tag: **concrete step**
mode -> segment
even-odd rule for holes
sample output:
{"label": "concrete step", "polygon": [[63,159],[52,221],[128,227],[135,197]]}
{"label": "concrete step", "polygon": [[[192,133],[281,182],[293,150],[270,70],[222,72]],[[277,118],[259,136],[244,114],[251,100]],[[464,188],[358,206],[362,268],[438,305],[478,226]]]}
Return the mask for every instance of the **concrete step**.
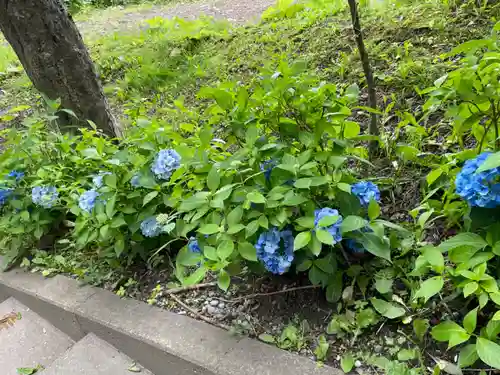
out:
{"label": "concrete step", "polygon": [[17,368],[33,368],[39,365],[46,367],[73,345],[74,341],[68,336],[60,331],[38,315],[16,300],[12,298],[8,298],[0,304],[0,319],[4,318],[9,314],[19,314],[22,319],[13,321],[12,325],[3,324],[0,330],[0,369],[2,374],[17,374]]}
{"label": "concrete step", "polygon": [[93,334],[88,334],[64,354],[56,360],[47,368],[40,375],[102,375],[106,374],[121,375],[129,375],[139,371],[141,375],[153,375],[152,373],[135,364],[133,360]]}

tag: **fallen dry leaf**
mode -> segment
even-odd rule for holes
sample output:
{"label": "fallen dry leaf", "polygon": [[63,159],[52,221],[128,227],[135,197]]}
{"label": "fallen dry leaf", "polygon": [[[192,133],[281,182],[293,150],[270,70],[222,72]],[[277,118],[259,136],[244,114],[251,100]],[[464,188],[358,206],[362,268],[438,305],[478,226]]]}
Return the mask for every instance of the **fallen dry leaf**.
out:
{"label": "fallen dry leaf", "polygon": [[13,326],[18,318],[18,314],[14,312],[12,312],[0,318],[0,330],[9,328],[9,327]]}

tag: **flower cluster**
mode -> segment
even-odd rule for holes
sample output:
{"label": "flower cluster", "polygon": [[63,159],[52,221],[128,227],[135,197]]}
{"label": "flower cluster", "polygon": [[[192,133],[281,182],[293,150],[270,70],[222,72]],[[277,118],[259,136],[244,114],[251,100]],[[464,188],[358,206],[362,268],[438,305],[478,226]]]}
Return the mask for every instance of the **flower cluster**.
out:
{"label": "flower cluster", "polygon": [[488,208],[493,208],[500,205],[500,182],[498,179],[500,175],[500,167],[477,173],[477,169],[481,166],[491,153],[485,152],[475,158],[466,161],[461,171],[457,174],[455,183],[456,185],[456,192],[472,206]]}
{"label": "flower cluster", "polygon": [[[320,229],[328,231],[332,236],[334,240],[334,245],[342,240],[341,228],[340,227],[343,221],[342,217],[336,209],[328,208],[323,208],[315,210],[314,215],[314,224],[316,229]],[[326,227],[319,227],[319,223],[323,218],[328,217],[338,217],[337,221],[331,225]]]}
{"label": "flower cluster", "polygon": [[271,175],[273,168],[277,165],[277,161],[273,159],[268,159],[270,160],[263,161],[260,165],[260,170],[264,172],[265,179],[268,181],[270,180]]}
{"label": "flower cluster", "polygon": [[189,240],[188,247],[189,250],[194,253],[201,253],[201,249],[197,240],[195,237],[191,237]]}
{"label": "flower cluster", "polygon": [[173,172],[180,167],[180,156],[175,150],[171,149],[163,149],[165,150],[160,150],[156,156],[154,161],[151,167],[151,171],[160,179],[165,180],[169,180]]}
{"label": "flower cluster", "polygon": [[137,188],[137,187],[141,187],[140,180],[140,175],[136,174],[131,178],[130,182],[131,186]]}
{"label": "flower cluster", "polygon": [[282,274],[286,272],[290,266],[294,258],[293,248],[294,238],[291,230],[287,230],[279,231],[275,226],[268,231],[261,233],[255,246],[257,251],[257,257],[264,265],[267,270],[274,274]]}
{"label": "flower cluster", "polygon": [[88,213],[91,213],[100,194],[95,190],[93,189],[91,190],[85,191],[79,198],[79,202],[78,204],[80,208],[84,211]]}
{"label": "flower cluster", "polygon": [[24,172],[15,170],[11,170],[13,171],[9,172],[7,176],[15,179],[16,182],[20,181],[24,176],[25,174]]}
{"label": "flower cluster", "polygon": [[361,243],[354,239],[346,239],[344,242],[345,247],[351,252],[357,254],[361,254],[365,252],[365,250]]}
{"label": "flower cluster", "polygon": [[110,172],[101,172],[97,175],[93,176],[93,180],[92,180],[94,185],[97,189],[101,188],[103,185],[103,180],[104,176],[113,174]]}
{"label": "flower cluster", "polygon": [[161,224],[157,221],[156,217],[153,216],[148,218],[141,222],[140,226],[142,234],[146,237],[155,237],[161,234],[162,230],[162,228]]}
{"label": "flower cluster", "polygon": [[12,189],[6,189],[2,188],[1,190],[0,188],[0,206],[3,206],[8,200],[12,194]]}
{"label": "flower cluster", "polygon": [[58,198],[58,193],[56,187],[52,186],[37,186],[32,189],[32,199],[33,203],[39,206],[46,208],[51,208],[56,202]]}
{"label": "flower cluster", "polygon": [[368,206],[371,200],[380,201],[380,193],[379,189],[377,185],[370,181],[361,181],[353,185],[352,184],[351,192],[359,198],[360,202],[363,206]]}

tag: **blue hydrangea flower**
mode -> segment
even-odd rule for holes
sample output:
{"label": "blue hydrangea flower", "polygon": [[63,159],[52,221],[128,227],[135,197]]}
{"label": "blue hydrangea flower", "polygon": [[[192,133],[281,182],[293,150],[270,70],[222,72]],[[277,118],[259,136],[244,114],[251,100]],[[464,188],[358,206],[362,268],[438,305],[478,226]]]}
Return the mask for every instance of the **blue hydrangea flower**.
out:
{"label": "blue hydrangea flower", "polygon": [[110,172],[101,172],[97,175],[93,176],[93,185],[98,189],[102,187],[104,182],[103,181],[104,176],[113,174]]}
{"label": "blue hydrangea flower", "polygon": [[365,250],[361,243],[354,239],[346,239],[344,242],[345,247],[351,252],[354,253],[361,254],[365,252]]}
{"label": "blue hydrangea flower", "polygon": [[171,149],[163,149],[158,152],[153,163],[151,167],[151,171],[155,174],[157,178],[164,180],[169,180],[173,172],[180,167],[180,156],[175,150]]}
{"label": "blue hydrangea flower", "polygon": [[21,180],[24,177],[25,173],[21,171],[13,170],[12,171],[8,173],[8,177],[16,178],[15,179],[16,183],[17,182]]}
{"label": "blue hydrangea flower", "polygon": [[[342,217],[336,209],[328,208],[321,208],[323,209],[318,209],[314,211],[314,224],[316,229],[320,229],[328,231],[332,236],[334,240],[334,245],[342,240],[342,236],[340,227],[343,221]],[[325,217],[329,217],[334,216],[338,217],[336,222],[330,226],[326,227],[319,227],[319,222]]]}
{"label": "blue hydrangea flower", "polygon": [[271,175],[273,168],[277,165],[277,161],[273,159],[268,159],[270,160],[263,161],[260,165],[260,170],[264,172],[265,179],[268,181],[270,180]]}
{"label": "blue hydrangea flower", "polygon": [[362,181],[355,184],[351,186],[351,192],[359,198],[360,202],[363,206],[368,206],[371,200],[380,201],[380,193],[379,189],[377,185],[370,181]]}
{"label": "blue hydrangea flower", "polygon": [[12,194],[12,189],[0,189],[0,206],[3,206],[8,200]]}
{"label": "blue hydrangea flower", "polygon": [[95,190],[93,189],[91,190],[85,191],[79,198],[79,203],[78,203],[80,208],[88,213],[91,213],[95,205],[100,194]]}
{"label": "blue hydrangea flower", "polygon": [[32,199],[33,203],[42,207],[47,208],[51,208],[56,202],[58,198],[58,193],[56,187],[52,186],[37,186],[32,189]]}
{"label": "blue hydrangea flower", "polygon": [[140,180],[140,175],[136,174],[131,178],[130,183],[133,187],[141,187]]}
{"label": "blue hydrangea flower", "polygon": [[140,226],[142,234],[146,237],[155,237],[161,234],[162,230],[162,225],[157,222],[156,217],[153,216],[148,218],[141,222]]}
{"label": "blue hydrangea flower", "polygon": [[194,253],[201,253],[201,249],[197,240],[195,237],[191,237],[189,240],[188,247],[189,250]]}
{"label": "blue hydrangea flower", "polygon": [[293,248],[294,238],[291,230],[280,231],[275,227],[273,227],[268,231],[261,233],[255,246],[257,251],[257,257],[264,265],[267,270],[274,274],[283,274],[288,270],[294,258]]}
{"label": "blue hydrangea flower", "polygon": [[483,172],[477,173],[476,171],[488,157],[492,153],[484,152],[475,158],[466,161],[461,171],[457,174],[455,183],[456,185],[456,192],[472,206],[488,208],[493,208],[500,205],[500,183],[499,179],[500,173],[500,167],[494,168]]}

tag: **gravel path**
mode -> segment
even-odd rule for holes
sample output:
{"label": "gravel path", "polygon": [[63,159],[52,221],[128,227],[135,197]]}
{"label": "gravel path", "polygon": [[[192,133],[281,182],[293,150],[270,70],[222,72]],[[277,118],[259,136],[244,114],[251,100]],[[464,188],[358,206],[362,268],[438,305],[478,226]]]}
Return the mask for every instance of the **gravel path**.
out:
{"label": "gravel path", "polygon": [[201,2],[179,3],[172,5],[156,5],[146,8],[141,8],[131,9],[120,7],[112,8],[101,11],[97,11],[91,15],[89,19],[77,22],[79,28],[83,34],[106,34],[114,32],[132,30],[137,28],[137,25],[143,21],[156,17],[170,18],[175,16],[187,19],[193,19],[203,15],[211,16],[217,19],[225,19],[232,22],[239,23],[258,20],[262,12],[270,6],[274,4],[276,0],[210,0]]}

